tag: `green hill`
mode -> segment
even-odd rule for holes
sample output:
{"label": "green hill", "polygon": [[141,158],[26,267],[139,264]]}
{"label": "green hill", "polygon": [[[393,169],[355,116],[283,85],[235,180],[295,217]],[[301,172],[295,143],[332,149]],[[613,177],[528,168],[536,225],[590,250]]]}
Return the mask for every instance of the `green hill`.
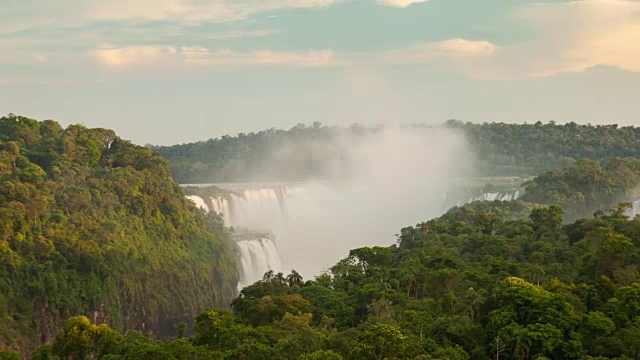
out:
{"label": "green hill", "polygon": [[227,307],[237,292],[236,250],[215,214],[205,215],[186,200],[182,189],[170,176],[168,162],[147,148],[136,146],[105,129],[88,129],[80,125],[72,125],[65,129],[53,121],[38,121],[18,116],[0,117],[0,348],[27,350],[41,343],[51,341],[64,320],[74,315],[86,315],[94,321],[107,323],[119,331],[134,329],[150,331],[158,338],[175,334],[174,324],[191,319],[204,308],[212,306]]}

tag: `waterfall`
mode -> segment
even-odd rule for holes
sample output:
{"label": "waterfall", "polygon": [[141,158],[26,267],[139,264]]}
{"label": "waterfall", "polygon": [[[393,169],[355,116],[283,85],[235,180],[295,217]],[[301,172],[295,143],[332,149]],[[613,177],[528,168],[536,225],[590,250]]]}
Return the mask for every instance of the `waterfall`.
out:
{"label": "waterfall", "polygon": [[442,212],[448,211],[451,207],[460,206],[476,201],[512,201],[518,199],[521,195],[521,191],[513,189],[511,190],[507,190],[496,192],[479,193],[471,191],[454,191],[449,193],[444,196]]}
{"label": "waterfall", "polygon": [[186,196],[187,198],[188,199],[195,203],[196,206],[206,211],[209,211],[209,208],[206,203],[201,197],[197,196],[189,195],[191,196]]}
{"label": "waterfall", "polygon": [[239,287],[240,289],[253,283],[261,279],[266,272],[272,269],[275,273],[282,272],[282,264],[276,247],[274,242],[267,238],[262,238],[259,240],[243,240],[237,242],[241,255],[241,264],[242,272]]}
{"label": "waterfall", "polygon": [[[213,211],[221,215],[225,223],[229,226],[254,229],[262,229],[268,231],[277,220],[282,218],[284,206],[281,199],[288,193],[288,189],[249,189],[226,194],[229,199],[222,195],[205,199],[194,195],[186,196],[200,208],[206,211]],[[239,289],[252,284],[261,279],[266,272],[272,270],[276,273],[283,271],[282,264],[275,241],[261,235],[255,236],[250,233],[242,236],[241,240],[236,240],[240,256],[241,275],[239,285]]]}
{"label": "waterfall", "polygon": [[632,201],[632,207],[626,211],[626,215],[627,215],[633,218],[634,217],[640,215],[640,200],[635,200],[637,201]]}
{"label": "waterfall", "polygon": [[231,209],[227,210],[230,214],[227,223],[233,226],[240,226],[255,229],[271,230],[275,222],[281,221],[284,213],[285,205],[285,198],[290,196],[289,188],[263,188],[259,189],[245,189],[231,194]]}
{"label": "waterfall", "polygon": [[[211,211],[212,211],[221,215],[226,225],[231,223],[231,212],[229,202],[223,197],[212,197],[210,198],[212,205]],[[203,201],[202,199],[199,200]]]}
{"label": "waterfall", "polygon": [[519,198],[522,192],[517,189],[483,193],[477,190],[454,191],[449,192],[426,188],[423,193],[403,192],[393,189],[382,190],[378,187],[365,188],[367,184],[346,185],[337,183],[308,182],[303,184],[218,184],[218,188],[223,190],[216,196],[204,199],[194,196],[188,197],[199,207],[221,214],[226,224],[236,229],[236,234],[243,229],[268,232],[274,235],[277,243],[259,233],[246,236],[236,236],[240,257],[241,277],[240,286],[245,286],[261,279],[266,271],[272,270],[276,272],[295,269],[306,277],[314,276],[347,254],[350,249],[364,246],[385,245],[398,228],[410,224],[407,218],[427,219],[441,214],[454,206],[478,200],[498,200],[507,201]]}

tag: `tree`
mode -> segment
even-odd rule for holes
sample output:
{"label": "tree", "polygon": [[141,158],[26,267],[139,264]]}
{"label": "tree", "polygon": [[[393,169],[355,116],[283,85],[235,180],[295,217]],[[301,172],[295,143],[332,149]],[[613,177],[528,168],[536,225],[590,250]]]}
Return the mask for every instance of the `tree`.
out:
{"label": "tree", "polygon": [[5,149],[8,153],[13,163],[13,168],[17,168],[16,160],[17,158],[20,154],[20,148],[17,142],[15,141],[8,141],[5,145]]}
{"label": "tree", "polygon": [[109,328],[106,324],[96,325],[91,324],[89,319],[84,316],[72,317],[66,321],[61,333],[57,336],[52,346],[53,353],[62,358],[76,360],[98,357],[103,354],[106,354],[117,351],[123,340],[120,334]]}
{"label": "tree", "polygon": [[0,360],[21,360],[22,358],[16,353],[12,351],[4,350],[0,350]]}
{"label": "tree", "polygon": [[301,355],[298,359],[299,360],[342,360],[343,358],[341,355],[331,350],[319,350],[312,353],[306,354]]}
{"label": "tree", "polygon": [[298,287],[302,286],[303,282],[303,278],[302,277],[297,271],[293,270],[291,272],[286,278],[289,287],[299,286]]}
{"label": "tree", "polygon": [[220,350],[233,347],[236,343],[234,334],[233,333],[236,323],[235,319],[231,313],[222,309],[210,308],[198,315],[194,326],[195,334],[194,343],[198,345],[207,345],[214,349]]}
{"label": "tree", "polygon": [[358,341],[349,354],[349,359],[372,359],[379,360],[401,356],[405,346],[405,338],[397,326],[386,324],[375,324],[368,328],[358,337]]}

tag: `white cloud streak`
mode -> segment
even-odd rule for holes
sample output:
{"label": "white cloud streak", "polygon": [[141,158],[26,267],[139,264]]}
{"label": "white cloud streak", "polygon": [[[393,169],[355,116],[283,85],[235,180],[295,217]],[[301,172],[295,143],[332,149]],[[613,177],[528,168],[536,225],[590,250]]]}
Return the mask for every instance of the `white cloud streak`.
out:
{"label": "white cloud streak", "polygon": [[403,49],[398,49],[382,53],[378,58],[383,62],[402,64],[413,64],[426,62],[441,59],[451,60],[452,59],[469,59],[489,56],[497,50],[497,46],[487,41],[473,41],[460,38],[455,38],[436,42],[430,42],[419,44]]}
{"label": "white cloud streak", "polygon": [[429,0],[377,0],[377,3],[381,5],[386,6],[401,8],[407,8],[412,5],[415,4],[427,2]]}
{"label": "white cloud streak", "polygon": [[228,49],[218,49],[212,50],[201,47],[184,47],[146,46],[117,47],[104,45],[90,54],[107,68],[120,69],[127,69],[143,67],[200,66],[208,67],[221,66],[282,66],[319,67],[335,65],[334,52],[330,50],[293,51],[289,52],[277,52],[266,50],[247,52],[235,52]]}
{"label": "white cloud streak", "polygon": [[350,0],[201,0],[83,0],[59,0],[54,3],[49,0],[34,0],[17,3],[7,10],[8,19],[14,18],[15,27],[25,20],[35,21],[33,16],[38,16],[39,21],[45,21],[54,17],[58,23],[72,24],[85,23],[92,20],[140,20],[144,21],[163,20],[168,20],[191,23],[208,22],[225,22],[242,20],[253,14],[291,8],[320,8],[330,6],[342,1]]}

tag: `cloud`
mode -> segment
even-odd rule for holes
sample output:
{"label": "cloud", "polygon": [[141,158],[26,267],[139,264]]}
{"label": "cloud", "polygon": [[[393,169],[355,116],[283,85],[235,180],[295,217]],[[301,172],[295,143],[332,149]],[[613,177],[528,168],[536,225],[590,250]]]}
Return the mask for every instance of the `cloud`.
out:
{"label": "cloud", "polygon": [[[81,1],[63,0],[76,6],[63,8],[70,9],[71,14],[80,19],[119,20],[128,20],[132,19],[145,20],[171,20],[185,22],[224,22],[242,20],[256,13],[289,8],[318,8],[330,6],[343,0],[208,0],[112,0],[108,1],[98,0],[85,0]],[[46,0],[35,0],[40,3]]]}
{"label": "cloud", "polygon": [[[210,24],[246,19],[259,12],[271,13],[286,8],[321,8],[356,0],[139,0],[131,2],[123,0],[59,0],[54,7],[50,1],[33,0],[29,2],[19,2],[8,10],[8,21],[0,25],[0,64],[17,64],[37,67],[52,63],[82,65],[83,56],[90,52],[92,61],[111,69],[124,69],[142,66],[152,67],[273,66],[314,67],[360,65],[384,66],[388,64],[412,66],[412,71],[421,66],[463,73],[477,79],[525,79],[550,76],[570,72],[581,72],[593,67],[607,66],[633,72],[640,72],[640,2],[628,0],[589,0],[535,3],[518,7],[510,16],[528,29],[528,39],[518,43],[504,44],[484,38],[474,39],[455,37],[440,41],[430,41],[388,50],[364,53],[350,52],[337,53],[322,46],[316,50],[295,49],[278,51],[269,50],[268,43],[253,48],[234,40],[250,37],[265,37],[281,32],[270,28],[247,28],[246,23]],[[360,0],[389,7],[409,7],[425,0]],[[26,3],[43,5],[30,7]]]}
{"label": "cloud", "polygon": [[0,65],[22,65],[38,63],[44,63],[49,61],[50,57],[36,50],[29,47],[29,46],[33,46],[33,43],[28,41],[23,41],[15,39],[4,39],[0,38]]}
{"label": "cloud", "polygon": [[103,45],[92,53],[102,64],[108,67],[120,67],[139,63],[150,64],[156,63],[160,61],[166,61],[175,58],[177,54],[177,50],[173,47],[151,46],[134,46],[119,48],[107,45]]}
{"label": "cloud", "polygon": [[243,53],[236,52],[226,49],[220,49],[213,51],[201,48],[183,48],[182,52],[185,58],[185,63],[204,66],[284,66],[309,67],[322,67],[336,65],[334,54],[332,50],[321,50],[299,51],[279,52],[267,50],[261,50]]}
{"label": "cloud", "polygon": [[148,46],[115,47],[107,45],[103,45],[91,53],[101,64],[108,68],[152,67],[178,65],[183,66],[203,66],[207,67],[220,66],[283,66],[318,67],[335,65],[333,50],[320,50],[281,52],[263,50],[248,52],[237,52],[227,49],[220,49],[212,50],[202,47],[184,47]]}
{"label": "cloud", "polygon": [[497,50],[497,46],[487,41],[473,41],[460,38],[454,38],[436,42],[429,42],[415,45],[404,49],[400,49],[384,52],[378,58],[383,62],[401,64],[413,64],[426,62],[444,58],[448,61],[452,59],[466,59],[492,55]]}
{"label": "cloud", "polygon": [[414,4],[423,3],[429,1],[427,0],[377,0],[378,4],[386,6],[402,8],[406,8]]}
{"label": "cloud", "polygon": [[574,1],[562,4],[549,4],[529,7],[522,12],[522,18],[534,24],[540,33],[540,40],[531,44],[530,49],[541,48],[549,52],[551,61],[534,66],[532,76],[548,76],[559,72],[580,71],[599,65],[611,66],[630,71],[640,72],[640,2],[625,0],[585,0],[583,1]]}
{"label": "cloud", "polygon": [[522,8],[514,15],[533,30],[534,36],[532,40],[514,45],[497,48],[493,55],[483,61],[472,64],[466,64],[466,68],[474,77],[494,79],[519,79],[545,77],[571,72],[581,72],[597,66],[608,66],[632,72],[640,72],[640,2],[627,0],[583,0],[560,3],[543,3],[531,5]]}
{"label": "cloud", "polygon": [[511,15],[519,20],[530,29],[532,35],[530,39],[519,43],[501,46],[488,41],[472,41],[460,38],[414,45],[408,48],[384,52],[380,57],[385,62],[401,64],[433,64],[444,69],[462,72],[475,79],[488,80],[518,80],[553,76],[564,73],[579,72],[598,66],[608,66],[632,72],[640,72],[640,2],[627,0],[582,0],[559,3],[538,3],[521,7]]}
{"label": "cloud", "polygon": [[240,38],[259,37],[265,37],[271,35],[280,33],[282,31],[275,29],[264,29],[260,30],[234,30],[211,34],[202,36],[204,39],[213,40],[224,40]]}

